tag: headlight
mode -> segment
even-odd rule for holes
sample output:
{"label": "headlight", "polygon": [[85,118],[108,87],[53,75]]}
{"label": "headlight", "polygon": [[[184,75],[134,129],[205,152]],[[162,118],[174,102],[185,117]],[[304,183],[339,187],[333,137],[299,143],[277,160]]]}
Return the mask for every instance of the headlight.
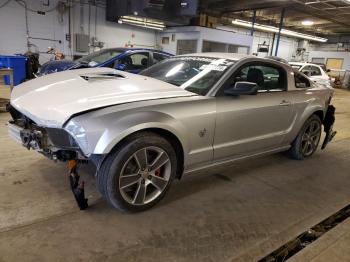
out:
{"label": "headlight", "polygon": [[84,153],[87,152],[88,152],[88,143],[85,129],[77,123],[72,120],[68,122],[69,123],[65,126],[65,130],[69,132],[73,137],[76,141]]}

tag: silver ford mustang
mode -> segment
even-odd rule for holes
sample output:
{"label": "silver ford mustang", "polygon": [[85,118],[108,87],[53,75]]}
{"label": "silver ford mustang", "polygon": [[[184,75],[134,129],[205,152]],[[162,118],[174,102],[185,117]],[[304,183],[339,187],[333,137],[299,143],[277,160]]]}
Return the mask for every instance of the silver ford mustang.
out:
{"label": "silver ford mustang", "polygon": [[323,123],[326,133],[331,131],[333,112],[329,111],[333,90],[315,84],[301,73],[293,70],[289,65],[270,59],[222,53],[203,53],[172,57],[143,71],[140,76],[107,68],[84,69],[57,73],[35,79],[22,84],[13,90],[9,111],[14,119],[9,122],[9,132],[12,137],[29,149],[35,150],[52,159],[67,161],[80,159],[92,161],[96,166],[96,178],[99,191],[113,207],[126,211],[141,211],[151,207],[164,197],[173,180],[187,174],[227,165],[237,160],[286,150],[292,158],[301,160],[312,155],[318,147]]}

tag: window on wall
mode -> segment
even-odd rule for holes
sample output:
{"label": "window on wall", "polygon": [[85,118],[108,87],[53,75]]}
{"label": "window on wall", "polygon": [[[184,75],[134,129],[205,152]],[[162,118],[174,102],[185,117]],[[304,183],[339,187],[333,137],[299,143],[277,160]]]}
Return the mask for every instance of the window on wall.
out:
{"label": "window on wall", "polygon": [[162,37],[162,44],[169,44],[169,37]]}
{"label": "window on wall", "polygon": [[325,58],[317,58],[313,57],[311,61],[313,63],[320,64],[324,64],[325,62]]}
{"label": "window on wall", "polygon": [[[249,47],[245,46],[238,46],[237,51],[237,53],[244,54],[248,54],[249,52]],[[230,53],[230,49],[229,47],[229,51]]]}
{"label": "window on wall", "polygon": [[227,52],[227,44],[223,43],[214,42],[210,41],[203,41],[202,50],[202,52]]}
{"label": "window on wall", "polygon": [[232,44],[222,43],[210,41],[203,41],[202,50],[202,52],[218,52],[233,53],[237,53],[248,54],[248,52],[249,48],[245,46],[234,45]]}

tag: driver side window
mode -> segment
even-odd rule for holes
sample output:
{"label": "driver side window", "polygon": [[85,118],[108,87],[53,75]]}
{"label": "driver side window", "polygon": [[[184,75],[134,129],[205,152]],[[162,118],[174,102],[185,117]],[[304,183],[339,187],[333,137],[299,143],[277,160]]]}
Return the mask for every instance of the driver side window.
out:
{"label": "driver side window", "polygon": [[264,63],[250,63],[242,67],[235,72],[232,76],[227,84],[226,84],[224,89],[234,87],[237,82],[251,82],[256,84],[259,88],[259,92],[281,91],[285,91],[287,88],[287,81],[286,74],[285,70],[277,66]]}

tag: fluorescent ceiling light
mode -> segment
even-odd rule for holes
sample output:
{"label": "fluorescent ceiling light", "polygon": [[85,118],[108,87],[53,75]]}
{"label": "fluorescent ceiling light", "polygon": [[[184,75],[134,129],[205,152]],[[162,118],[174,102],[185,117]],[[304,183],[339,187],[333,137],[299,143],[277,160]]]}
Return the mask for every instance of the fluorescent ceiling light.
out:
{"label": "fluorescent ceiling light", "polygon": [[302,24],[302,25],[306,26],[310,26],[314,25],[314,22],[310,20],[305,20],[301,22]]}
{"label": "fluorescent ceiling light", "polygon": [[[289,30],[283,29],[281,31],[281,35],[289,36],[299,38],[320,42],[326,42],[329,40],[328,39],[320,37],[310,35],[297,32]],[[268,32],[278,33],[279,29],[277,27],[264,25],[256,24],[255,22],[254,27],[257,30]],[[236,19],[232,21],[232,24],[243,27],[250,28],[252,27],[252,23],[247,21]]]}
{"label": "fluorescent ceiling light", "polygon": [[128,16],[122,16],[118,21],[118,23],[122,24],[126,24],[148,28],[156,30],[162,30],[166,27],[165,26],[164,22],[159,21],[145,18],[140,17]]}

